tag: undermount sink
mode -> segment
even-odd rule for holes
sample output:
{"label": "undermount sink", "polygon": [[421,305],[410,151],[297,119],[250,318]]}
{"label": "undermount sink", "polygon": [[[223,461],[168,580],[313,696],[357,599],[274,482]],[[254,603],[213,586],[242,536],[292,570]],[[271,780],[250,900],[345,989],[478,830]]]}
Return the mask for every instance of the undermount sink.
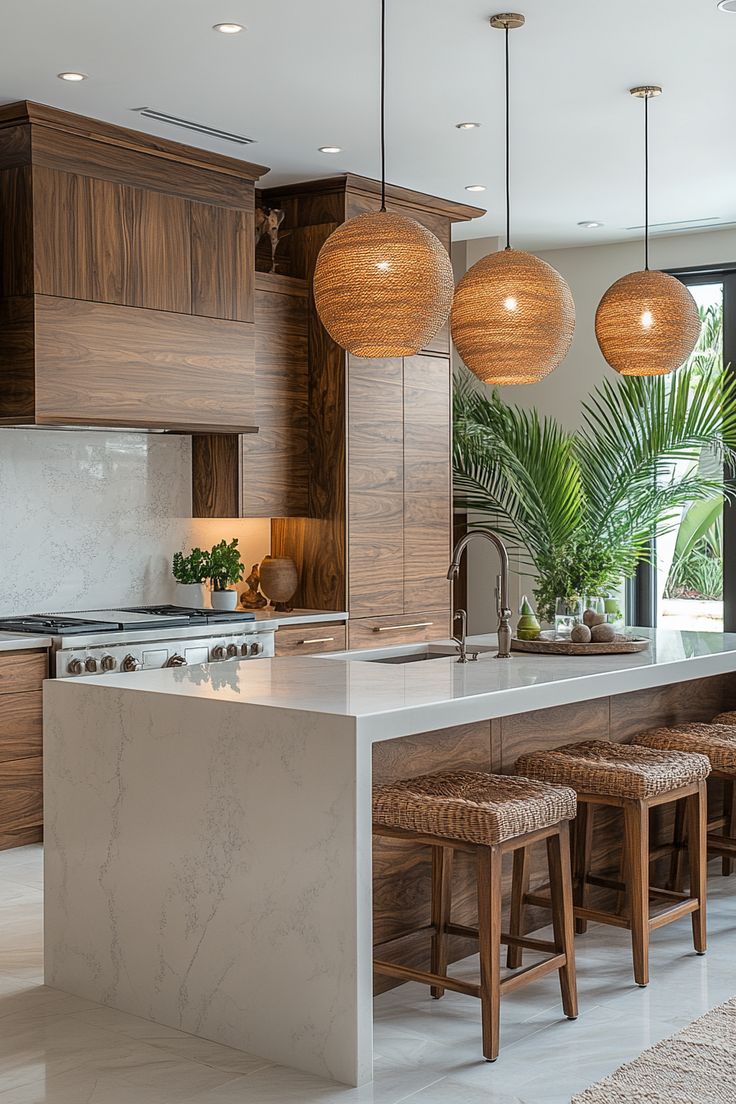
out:
{"label": "undermount sink", "polygon": [[368,657],[363,661],[370,662],[388,664],[401,664],[421,662],[450,657],[457,656],[457,652],[453,650],[426,649],[422,651],[405,654],[397,654],[388,656]]}
{"label": "undermount sink", "polygon": [[[450,645],[434,644],[410,645],[403,649],[393,649],[388,653],[380,649],[377,653],[369,651],[351,655],[351,660],[355,661],[388,664],[396,665],[430,661],[439,659],[458,658],[458,649]],[[489,652],[495,653],[496,648],[488,645],[468,645],[468,652],[469,659],[473,652],[481,654]]]}

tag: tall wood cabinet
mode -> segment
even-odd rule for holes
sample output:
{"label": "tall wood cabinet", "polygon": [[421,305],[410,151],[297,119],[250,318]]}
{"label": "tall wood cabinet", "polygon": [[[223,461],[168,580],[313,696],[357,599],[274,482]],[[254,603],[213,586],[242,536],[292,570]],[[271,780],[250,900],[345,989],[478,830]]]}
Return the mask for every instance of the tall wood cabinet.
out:
{"label": "tall wood cabinet", "polygon": [[254,182],[264,170],[254,165],[26,102],[0,107],[0,424],[117,425],[185,431],[252,429],[254,393]]}
{"label": "tall wood cabinet", "polygon": [[[334,343],[322,327],[310,295],[309,338],[308,516],[272,520],[272,552],[296,559],[301,583],[294,602],[301,606],[349,611],[348,638],[351,649],[448,636],[452,598],[446,577],[452,538],[450,337],[446,326],[418,356],[385,360],[354,358]],[[380,207],[380,185],[375,181],[348,175],[297,186],[266,190],[260,196],[265,206],[284,208],[283,242],[277,253],[277,268],[310,283],[319,249],[331,232],[347,218]],[[449,250],[451,223],[483,214],[481,210],[394,187],[388,189],[388,207],[415,218],[432,230]]]}

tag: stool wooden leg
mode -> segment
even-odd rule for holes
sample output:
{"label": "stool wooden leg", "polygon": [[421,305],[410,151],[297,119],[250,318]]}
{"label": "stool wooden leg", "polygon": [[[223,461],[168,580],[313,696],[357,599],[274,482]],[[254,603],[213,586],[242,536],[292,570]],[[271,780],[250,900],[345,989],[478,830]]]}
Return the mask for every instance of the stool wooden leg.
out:
{"label": "stool wooden leg", "polygon": [[[454,851],[448,847],[432,847],[431,922],[434,928],[431,943],[431,973],[442,975],[447,974],[448,956],[446,927],[450,920],[451,904],[451,886]],[[431,997],[438,999],[444,995],[444,988],[437,986],[430,986]]]}
{"label": "stool wooden leg", "polygon": [[[509,922],[509,934],[518,937],[524,935],[524,924],[525,898],[528,891],[529,879],[529,863],[528,848],[520,847],[513,852],[513,867]],[[523,948],[519,946],[509,945],[507,952],[507,968],[514,969],[521,967],[523,963]]]}
{"label": "stool wooden leg", "polygon": [[682,892],[683,876],[683,853],[686,843],[686,823],[685,798],[675,802],[675,815],[673,837],[673,850],[671,859],[669,880],[667,888],[678,892]]}
{"label": "stool wooden leg", "polygon": [[[574,869],[574,903],[582,907],[586,905],[588,888],[586,879],[590,869],[592,846],[594,809],[586,802],[579,802],[575,826]],[[575,933],[580,934],[587,932],[587,921],[583,919],[575,919]]]}
{"label": "stool wooden leg", "polygon": [[[736,838],[736,786],[733,781],[724,781],[724,815],[725,821],[724,834],[732,839]],[[723,876],[729,876],[733,870],[733,859],[725,855],[722,859],[722,872]]]}
{"label": "stool wooden leg", "polygon": [[638,986],[646,986],[649,981],[648,958],[649,954],[649,809],[645,802],[626,800],[624,804],[625,845],[627,853],[627,864],[634,974]]}
{"label": "stool wooden leg", "polygon": [[692,923],[694,948],[698,954],[705,954],[707,945],[706,920],[707,845],[707,795],[706,782],[701,782],[698,793],[687,798],[688,849],[690,882],[690,896],[696,898],[700,904],[698,910],[692,913]]}
{"label": "stool wooden leg", "polygon": [[555,950],[566,955],[566,965],[559,970],[563,1009],[568,1019],[576,1019],[578,1014],[574,940],[574,920],[572,894],[572,879],[570,857],[569,824],[565,822],[559,826],[559,832],[547,838],[547,845]]}
{"label": "stool wooden leg", "polygon": [[480,955],[480,994],[482,1019],[483,1053],[487,1061],[496,1061],[499,1049],[500,990],[501,906],[501,855],[497,848],[481,848],[478,857],[478,908]]}

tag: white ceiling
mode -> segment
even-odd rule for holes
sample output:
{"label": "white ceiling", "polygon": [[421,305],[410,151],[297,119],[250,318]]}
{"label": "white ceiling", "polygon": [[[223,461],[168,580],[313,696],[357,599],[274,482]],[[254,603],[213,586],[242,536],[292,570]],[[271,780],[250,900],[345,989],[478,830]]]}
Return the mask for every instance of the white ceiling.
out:
{"label": "white ceiling", "polygon": [[[144,105],[258,139],[257,144],[243,148],[197,137],[193,143],[272,167],[262,184],[279,184],[348,170],[373,177],[379,174],[377,88],[379,0],[2,0],[0,7],[0,101],[30,99],[187,142],[187,133],[139,118],[131,109]],[[514,244],[533,249],[635,238],[625,227],[642,223],[642,104],[626,95],[629,85],[662,83],[665,94],[652,104],[652,222],[674,222],[715,217],[722,223],[736,222],[736,148],[730,118],[736,98],[736,16],[718,12],[715,0],[519,0],[528,24],[512,36]],[[489,215],[459,229],[458,237],[499,234],[503,229],[503,35],[488,28],[488,16],[496,10],[490,0],[388,0],[388,176],[391,182],[489,208]],[[247,25],[239,35],[214,34],[210,26],[227,20]],[[90,79],[67,85],[55,77],[62,70],[84,70]],[[586,218],[604,222],[602,230],[582,230],[575,224]],[[481,129],[461,132],[453,124],[467,119],[483,123]],[[337,156],[318,154],[318,145],[344,146]],[[485,183],[487,192],[473,196],[464,185]]]}

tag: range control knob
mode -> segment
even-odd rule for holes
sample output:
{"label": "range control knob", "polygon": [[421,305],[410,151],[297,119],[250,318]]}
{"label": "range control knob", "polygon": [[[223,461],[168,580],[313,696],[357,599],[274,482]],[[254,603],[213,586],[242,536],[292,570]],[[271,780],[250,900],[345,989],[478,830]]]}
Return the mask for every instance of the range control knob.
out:
{"label": "range control knob", "polygon": [[250,647],[250,655],[256,656],[260,655],[263,651],[264,647],[262,642],[254,642]]}
{"label": "range control knob", "polygon": [[250,645],[246,642],[241,645],[240,650],[240,654],[243,656],[248,656],[250,653]]}
{"label": "range control knob", "polygon": [[240,653],[237,644],[232,643],[227,646],[227,655],[231,658],[236,656]]}
{"label": "range control knob", "polygon": [[131,654],[127,654],[124,658],[121,665],[123,672],[133,672],[139,670],[141,667],[141,661]]}
{"label": "range control knob", "polygon": [[83,671],[83,665],[81,660],[77,658],[72,658],[68,664],[67,670],[70,675],[80,675]]}
{"label": "range control knob", "polygon": [[227,648],[223,645],[218,645],[213,648],[212,653],[212,658],[215,660],[224,660],[227,656]]}
{"label": "range control knob", "polygon": [[182,667],[187,665],[187,661],[181,654],[174,654],[167,659],[165,666],[168,668],[173,668]]}
{"label": "range control knob", "polygon": [[92,673],[97,671],[98,667],[96,659],[92,657],[88,657],[85,661],[84,667],[86,671]]}
{"label": "range control knob", "polygon": [[100,666],[103,671],[108,672],[114,670],[116,666],[116,661],[114,657],[108,654],[103,656],[101,660]]}

